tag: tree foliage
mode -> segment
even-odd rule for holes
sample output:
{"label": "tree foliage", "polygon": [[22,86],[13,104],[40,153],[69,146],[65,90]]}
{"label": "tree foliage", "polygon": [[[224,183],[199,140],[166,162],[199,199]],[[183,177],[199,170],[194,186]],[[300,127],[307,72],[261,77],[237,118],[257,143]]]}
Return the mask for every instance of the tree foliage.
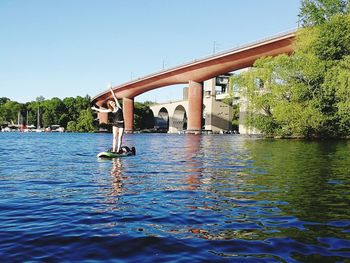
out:
{"label": "tree foliage", "polygon": [[11,123],[17,124],[18,113],[23,116],[21,124],[26,125],[26,124],[43,127],[49,127],[53,125],[59,125],[70,131],[76,131],[91,132],[97,130],[97,126],[94,121],[93,114],[90,108],[90,96],[71,98],[66,98],[62,100],[58,98],[54,98],[47,100],[41,96],[34,101],[23,104],[16,102],[6,98],[0,98],[0,125],[13,124]]}
{"label": "tree foliage", "polygon": [[86,110],[81,110],[79,116],[76,127],[76,131],[81,132],[88,132],[96,130],[93,124],[94,119],[92,113],[93,112],[89,109],[84,109]]}
{"label": "tree foliage", "polygon": [[0,109],[0,119],[1,123],[7,122],[11,124],[13,124],[17,123],[18,117],[18,113],[21,111],[22,107],[20,103],[13,101],[10,100],[6,98],[1,98]]}
{"label": "tree foliage", "polygon": [[135,130],[139,130],[148,129],[154,128],[154,116],[152,111],[149,106],[150,102],[141,103],[137,102],[135,102],[134,107],[134,126]]}
{"label": "tree foliage", "polygon": [[299,16],[299,19],[303,27],[310,26],[317,26],[323,24],[328,21],[334,16],[338,14],[347,14],[349,11],[350,5],[348,0],[302,0],[301,5]]}
{"label": "tree foliage", "polygon": [[[21,125],[31,125],[43,127],[49,127],[53,125],[59,125],[65,128],[65,130],[75,132],[93,132],[98,130],[98,128],[106,129],[111,131],[111,124],[99,124],[96,120],[97,114],[90,109],[90,97],[88,96],[83,97],[79,96],[75,98],[71,97],[67,97],[62,100],[58,98],[54,98],[47,100],[41,96],[34,101],[23,104],[13,101],[7,98],[0,98],[0,126],[5,126],[11,124],[17,124],[19,113],[22,117]],[[154,123],[153,114],[149,107],[153,103],[149,102],[141,103],[136,102],[134,110],[134,126],[135,130],[149,129],[154,127]]]}
{"label": "tree foliage", "polygon": [[[305,24],[314,26],[304,27],[298,31],[295,46],[295,51],[291,56],[281,55],[273,58],[267,57],[259,59],[251,70],[234,77],[231,82],[245,88],[244,94],[249,99],[247,125],[256,128],[266,135],[271,136],[333,137],[350,136],[350,120],[348,116],[350,108],[350,88],[349,84],[350,76],[350,16],[342,13],[348,5],[348,1],[328,0],[319,1],[303,1],[301,14],[305,19]],[[319,20],[315,21],[315,17],[324,17]]]}

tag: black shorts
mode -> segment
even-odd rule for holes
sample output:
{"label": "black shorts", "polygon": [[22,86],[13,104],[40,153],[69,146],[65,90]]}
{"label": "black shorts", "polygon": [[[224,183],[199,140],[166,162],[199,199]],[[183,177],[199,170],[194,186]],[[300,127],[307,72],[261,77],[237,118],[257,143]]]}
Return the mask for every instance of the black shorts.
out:
{"label": "black shorts", "polygon": [[119,128],[125,128],[124,122],[115,122],[114,121],[113,126],[115,126]]}

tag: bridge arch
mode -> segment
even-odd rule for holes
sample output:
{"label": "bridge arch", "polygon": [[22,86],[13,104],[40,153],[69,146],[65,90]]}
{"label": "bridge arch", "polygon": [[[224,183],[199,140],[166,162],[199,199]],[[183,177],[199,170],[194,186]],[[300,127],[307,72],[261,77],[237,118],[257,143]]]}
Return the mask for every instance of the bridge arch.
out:
{"label": "bridge arch", "polygon": [[156,116],[155,121],[155,125],[158,130],[169,130],[169,115],[168,110],[164,107],[162,107],[159,111],[157,115]]}
{"label": "bridge arch", "polygon": [[184,106],[180,104],[176,107],[172,116],[172,120],[171,131],[169,130],[171,132],[175,132],[187,130],[187,115],[186,110]]}
{"label": "bridge arch", "polygon": [[206,122],[206,115],[210,115],[207,113],[207,109],[205,104],[203,104],[202,120],[202,130],[205,130]]}

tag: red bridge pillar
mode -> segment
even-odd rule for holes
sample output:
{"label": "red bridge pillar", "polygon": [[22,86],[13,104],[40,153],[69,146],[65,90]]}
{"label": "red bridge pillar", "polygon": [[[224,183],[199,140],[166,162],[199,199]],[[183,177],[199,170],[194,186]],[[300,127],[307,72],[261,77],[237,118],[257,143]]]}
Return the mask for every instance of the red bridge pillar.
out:
{"label": "red bridge pillar", "polygon": [[[97,113],[97,117],[99,120],[99,124],[105,123],[106,125],[108,122],[108,113],[104,112],[99,112]],[[99,107],[103,107],[103,103],[101,101],[96,103]]]}
{"label": "red bridge pillar", "polygon": [[123,98],[123,107],[125,126],[125,133],[131,133],[133,132],[134,114],[134,98]]}
{"label": "red bridge pillar", "polygon": [[201,133],[202,125],[202,110],[203,104],[203,87],[201,83],[198,83],[194,81],[189,81],[188,98],[188,120],[187,131],[191,133]]}
{"label": "red bridge pillar", "polygon": [[107,124],[108,122],[108,113],[102,112],[98,112],[97,115],[98,120],[99,118],[99,122],[100,124],[104,123]]}

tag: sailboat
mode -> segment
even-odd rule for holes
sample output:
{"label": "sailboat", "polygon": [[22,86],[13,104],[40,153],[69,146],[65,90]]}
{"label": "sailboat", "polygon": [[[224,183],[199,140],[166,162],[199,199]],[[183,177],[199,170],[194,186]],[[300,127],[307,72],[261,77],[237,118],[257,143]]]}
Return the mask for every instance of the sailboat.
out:
{"label": "sailboat", "polygon": [[35,126],[33,125],[29,125],[29,123],[28,119],[29,113],[27,109],[26,122],[26,128],[22,131],[25,132],[33,132],[35,128]]}
{"label": "sailboat", "polygon": [[43,131],[40,126],[40,108],[38,105],[38,109],[37,122],[37,129],[34,130],[37,132],[42,132]]}

